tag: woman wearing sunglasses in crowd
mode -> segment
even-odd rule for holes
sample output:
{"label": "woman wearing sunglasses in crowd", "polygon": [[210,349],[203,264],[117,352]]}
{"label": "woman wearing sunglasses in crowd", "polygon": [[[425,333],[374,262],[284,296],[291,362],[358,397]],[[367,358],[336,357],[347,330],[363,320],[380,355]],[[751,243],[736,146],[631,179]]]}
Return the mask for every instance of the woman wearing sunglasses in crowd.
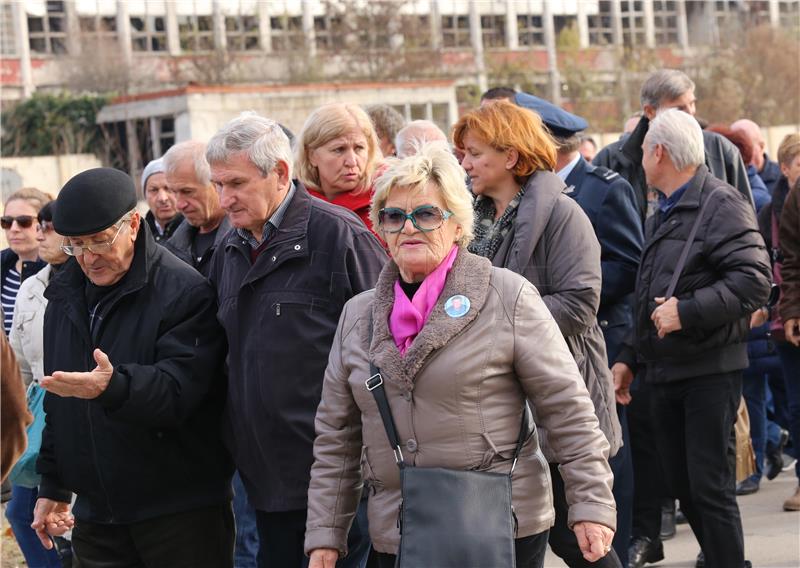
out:
{"label": "woman wearing sunglasses in crowd", "polygon": [[534,434],[527,438],[517,461],[513,460],[526,400],[533,406],[536,424],[547,426],[561,466],[572,508],[570,517],[588,560],[597,560],[610,550],[616,514],[611,488],[612,477],[606,458],[608,448],[579,371],[555,323],[534,287],[518,274],[492,267],[489,261],[466,250],[473,236],[472,198],[465,185],[464,173],[445,143],[423,145],[418,154],[389,162],[389,168],[378,178],[371,208],[372,223],[387,243],[392,259],[384,266],[374,290],[357,295],[345,305],[333,343],[316,418],[315,461],[311,471],[305,547],[311,558],[309,568],[333,568],[338,558],[347,554],[346,536],[361,490],[361,452],[369,493],[369,530],[380,568],[394,566],[400,538],[398,513],[401,502],[400,471],[372,394],[364,383],[371,375],[370,361],[380,370],[383,385],[402,445],[401,461],[407,466],[472,470],[508,474],[514,461],[511,498],[518,523],[515,546],[517,568],[541,568],[553,517],[549,472]]}
{"label": "woman wearing sunglasses in crowd", "polygon": [[[39,257],[47,265],[20,285],[13,316],[13,323],[9,339],[19,365],[22,377],[27,387],[33,379],[37,381],[44,375],[43,364],[43,332],[44,314],[47,303],[44,293],[49,281],[69,258],[61,249],[63,238],[53,230],[52,219],[53,202],[48,202],[39,211],[34,223]],[[59,568],[63,565],[61,558],[71,558],[70,542],[62,537],[55,537],[55,548],[45,550],[32,527],[34,507],[38,496],[37,486],[22,486],[15,483],[13,487],[13,497],[6,510],[6,515],[28,566],[32,567]]]}
{"label": "woman wearing sunglasses in crowd", "polygon": [[[496,101],[467,113],[454,125],[453,138],[456,148],[463,153],[462,166],[469,176],[475,199],[475,237],[469,251],[492,260],[492,265],[507,268],[523,276],[535,286],[560,329],[580,370],[594,405],[600,426],[610,445],[610,457],[621,447],[621,430],[616,412],[613,380],[608,367],[604,339],[596,318],[600,300],[601,280],[600,246],[589,220],[574,200],[564,194],[565,184],[553,171],[556,163],[555,143],[537,114],[506,101]],[[549,462],[553,481],[556,522],[550,533],[551,548],[572,568],[589,565],[570,526],[574,509],[568,505],[553,445],[547,442],[554,432],[540,430],[543,451]],[[614,551],[592,566],[615,568],[622,564]]]}
{"label": "woman wearing sunglasses in crowd", "polygon": [[0,290],[4,320],[4,330],[7,336],[10,332],[15,301],[21,282],[43,268],[46,263],[39,260],[36,228],[38,211],[47,203],[51,201],[52,197],[35,188],[23,188],[13,193],[5,202],[2,217],[0,217],[0,225],[4,231],[9,247],[0,253]]}

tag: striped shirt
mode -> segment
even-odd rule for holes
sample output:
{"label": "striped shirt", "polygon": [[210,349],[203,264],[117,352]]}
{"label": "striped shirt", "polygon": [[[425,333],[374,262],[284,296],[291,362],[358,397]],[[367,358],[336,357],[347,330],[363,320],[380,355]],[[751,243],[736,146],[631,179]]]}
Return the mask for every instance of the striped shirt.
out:
{"label": "striped shirt", "polygon": [[10,332],[13,320],[14,306],[21,282],[20,275],[15,268],[11,268],[8,272],[6,277],[3,281],[0,291],[0,297],[4,318],[4,330],[7,336]]}

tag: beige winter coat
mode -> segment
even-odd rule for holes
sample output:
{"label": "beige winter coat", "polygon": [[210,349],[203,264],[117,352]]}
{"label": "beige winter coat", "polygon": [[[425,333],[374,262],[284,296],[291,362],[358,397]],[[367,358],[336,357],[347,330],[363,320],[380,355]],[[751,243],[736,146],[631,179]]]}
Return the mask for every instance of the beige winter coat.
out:
{"label": "beige winter coat", "polygon": [[[353,297],[344,307],[331,351],[316,419],[316,436],[308,500],[306,552],[319,548],[335,548],[345,555],[347,535],[361,492],[362,479],[360,463],[363,443],[365,458],[365,474],[370,490],[368,505],[370,535],[376,551],[396,554],[399,545],[398,514],[401,499],[399,473],[373,397],[363,384],[369,376],[369,354],[382,373],[406,462],[412,466],[508,472],[526,396],[533,406],[538,420],[550,431],[550,443],[557,456],[566,485],[570,526],[579,521],[593,521],[615,529],[616,511],[611,489],[612,477],[607,461],[609,445],[601,431],[583,380],[559,330],[535,288],[523,278],[505,269],[492,268],[489,261],[461,250],[433,312],[405,356],[400,355],[387,326],[394,299],[393,286],[399,275],[395,263],[387,263],[374,290]],[[554,519],[548,465],[538,447],[537,436],[529,437],[513,476],[513,503],[519,523],[518,538],[548,530]],[[472,305],[466,315],[456,319],[444,313],[444,302],[456,293],[466,296]],[[372,343],[367,350],[371,314],[374,327]]]}

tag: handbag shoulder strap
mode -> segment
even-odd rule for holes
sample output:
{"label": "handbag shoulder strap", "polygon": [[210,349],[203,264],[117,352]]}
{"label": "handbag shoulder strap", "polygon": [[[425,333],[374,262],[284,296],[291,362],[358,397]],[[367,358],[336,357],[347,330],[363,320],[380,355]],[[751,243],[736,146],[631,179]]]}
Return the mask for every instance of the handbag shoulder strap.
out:
{"label": "handbag shoulder strap", "polygon": [[[384,381],[379,368],[377,368],[370,357],[368,357],[370,366],[370,376],[365,382],[366,387],[372,394],[376,403],[389,441],[397,464],[400,469],[404,468],[405,464],[401,449],[401,445],[397,433],[396,428],[383,384]],[[367,352],[369,356],[369,351],[372,342],[373,332],[373,318],[370,312]]]}
{"label": "handbag shoulder strap", "polygon": [[[402,452],[401,445],[385,390],[383,378],[379,369],[369,356],[370,376],[365,382],[366,388],[372,393],[377,406],[398,467],[402,469],[406,466]],[[522,421],[512,461],[512,465],[508,476],[512,475],[523,447],[530,434],[529,422],[530,416],[530,410],[527,403],[523,406]],[[370,313],[368,340],[368,351],[372,342],[373,332],[373,319]]]}
{"label": "handbag shoulder strap", "polygon": [[668,288],[665,296],[666,300],[673,296],[687,259],[692,245],[704,217],[704,214],[710,202],[712,197],[719,189],[719,186],[711,191],[701,205],[698,215],[686,241],[674,271]]}

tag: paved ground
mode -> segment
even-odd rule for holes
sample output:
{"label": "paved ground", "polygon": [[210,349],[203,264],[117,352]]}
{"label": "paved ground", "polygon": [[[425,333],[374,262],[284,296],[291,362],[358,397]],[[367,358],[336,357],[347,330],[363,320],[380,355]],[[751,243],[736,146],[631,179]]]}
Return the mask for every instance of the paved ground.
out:
{"label": "paved ground", "polygon": [[[746,557],[751,560],[754,568],[800,568],[800,512],[786,512],[782,510],[783,501],[795,492],[797,481],[792,472],[785,472],[772,481],[762,481],[761,488],[757,493],[739,498],[739,506],[742,514],[745,539]],[[663,568],[687,568],[694,567],[694,561],[699,548],[695,539],[688,525],[678,525],[677,536],[665,542],[665,560],[649,566],[657,566]],[[559,568],[565,566],[564,562],[549,552],[545,562],[545,568]]]}
{"label": "paved ground", "polygon": [[[743,518],[747,558],[752,561],[754,568],[800,568],[800,512],[783,512],[782,502],[794,492],[798,482],[790,472],[783,472],[775,481],[763,481],[760,491],[755,494],[738,498]],[[679,525],[677,535],[672,539],[665,542],[666,560],[653,565],[663,568],[692,568],[699,548],[688,525]],[[16,544],[5,530],[6,524],[4,517],[0,525],[3,530],[0,539],[0,567],[5,568],[21,568],[26,566],[21,560]],[[549,552],[545,562],[545,568],[559,568],[566,565]]]}

